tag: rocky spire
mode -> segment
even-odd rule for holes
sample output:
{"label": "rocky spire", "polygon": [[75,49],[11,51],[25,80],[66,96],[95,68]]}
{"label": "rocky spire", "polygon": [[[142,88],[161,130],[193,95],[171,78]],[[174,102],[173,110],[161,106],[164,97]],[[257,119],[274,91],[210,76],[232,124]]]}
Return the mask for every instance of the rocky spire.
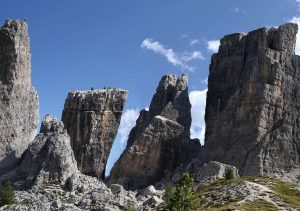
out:
{"label": "rocky spire", "polygon": [[242,175],[273,175],[300,164],[299,122],[300,118],[299,106],[300,102],[300,57],[296,56],[294,52],[298,28],[296,24],[289,23],[281,26],[277,29],[273,28],[269,29],[263,28],[244,34],[244,33],[228,35],[223,38],[218,53],[212,56],[208,82],[208,88],[205,119],[206,123],[205,148],[206,160],[218,160],[236,166]]}
{"label": "rocky spire", "polygon": [[119,89],[105,89],[101,90],[79,91],[70,92],[65,102],[64,108],[62,116],[62,120],[71,138],[71,143],[79,169],[82,173],[104,179],[105,173],[105,169],[108,157],[119,126],[124,105],[128,95],[127,91]]}
{"label": "rocky spire", "polygon": [[191,121],[191,114],[190,112],[191,106],[188,95],[188,76],[177,77],[176,75],[167,75],[162,77],[155,94],[152,99],[149,111],[142,110],[139,117],[136,122],[136,126],[131,130],[126,148],[121,156],[112,169],[109,182],[122,184],[127,189],[143,188],[158,181],[164,174],[164,170],[172,170],[180,163],[183,153],[185,140],[189,140],[189,132]]}
{"label": "rocky spire", "polygon": [[0,153],[0,175],[15,167],[18,164],[20,156],[34,138],[38,122],[38,97],[37,93],[31,85],[31,63],[30,46],[28,32],[28,27],[26,21],[16,20],[15,21],[7,20],[2,28],[0,26],[0,140],[1,144]]}
{"label": "rocky spire", "polygon": [[46,115],[42,122],[40,133],[38,134],[25,152],[20,166],[16,169],[17,175],[25,181],[24,188],[30,188],[34,184],[39,186],[45,183],[56,183],[64,185],[70,177],[74,174],[78,172],[77,168],[77,164],[74,155],[73,151],[70,144],[70,138],[65,129],[63,123],[56,118],[50,115]]}

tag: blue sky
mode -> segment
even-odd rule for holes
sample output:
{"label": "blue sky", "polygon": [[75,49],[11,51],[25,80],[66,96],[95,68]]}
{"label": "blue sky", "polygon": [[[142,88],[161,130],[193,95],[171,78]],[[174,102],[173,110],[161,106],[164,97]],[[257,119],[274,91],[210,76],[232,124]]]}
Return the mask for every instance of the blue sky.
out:
{"label": "blue sky", "polygon": [[0,19],[3,23],[6,18],[28,19],[31,41],[33,86],[39,91],[41,119],[48,112],[60,118],[65,98],[69,90],[81,90],[106,86],[123,88],[129,90],[129,96],[119,132],[114,144],[107,168],[109,170],[126,145],[128,131],[132,127],[140,109],[148,107],[157,85],[162,75],[169,73],[181,74],[186,71],[190,77],[190,94],[193,107],[193,123],[192,132],[193,136],[202,137],[204,130],[204,123],[203,119],[205,104],[206,82],[211,55],[217,48],[219,39],[227,34],[237,32],[246,32],[264,26],[277,26],[291,20],[300,22],[300,0],[174,0],[134,0],[130,1],[102,0],[42,0],[32,0],[28,1],[16,0],[1,0]]}

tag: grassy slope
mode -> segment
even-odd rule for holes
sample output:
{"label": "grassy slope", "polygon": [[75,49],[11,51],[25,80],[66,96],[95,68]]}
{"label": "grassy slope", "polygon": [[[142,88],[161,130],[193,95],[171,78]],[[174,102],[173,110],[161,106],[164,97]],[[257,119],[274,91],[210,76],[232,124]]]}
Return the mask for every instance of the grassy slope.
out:
{"label": "grassy slope", "polygon": [[[300,186],[289,183],[280,180],[262,177],[242,177],[230,180],[220,180],[214,183],[207,186],[201,186],[197,188],[197,192],[199,192],[201,197],[201,203],[203,208],[199,210],[205,210],[216,211],[228,209],[235,209],[248,211],[253,210],[273,210],[286,209],[290,208],[291,209],[300,210]],[[262,187],[262,191],[258,191],[256,196],[252,191],[252,193],[255,197],[250,200],[248,196],[251,195],[248,188],[247,184],[253,185],[257,185],[258,187]],[[223,197],[223,202],[219,201],[220,197]],[[240,189],[241,193],[236,190]],[[224,193],[220,195],[221,192],[226,192]]]}

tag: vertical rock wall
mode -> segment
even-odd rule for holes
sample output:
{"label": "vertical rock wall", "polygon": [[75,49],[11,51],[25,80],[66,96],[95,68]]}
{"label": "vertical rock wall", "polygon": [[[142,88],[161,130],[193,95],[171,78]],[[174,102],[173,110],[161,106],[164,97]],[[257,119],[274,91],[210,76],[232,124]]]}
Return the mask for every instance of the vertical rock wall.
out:
{"label": "vertical rock wall", "polygon": [[78,168],[82,173],[104,179],[105,173],[105,169],[108,157],[119,126],[124,105],[128,95],[127,91],[119,89],[102,89],[104,90],[82,91],[78,91],[70,92],[65,102],[64,108],[62,116],[62,120],[71,138],[71,143],[77,162]]}
{"label": "vertical rock wall", "polygon": [[15,21],[7,20],[4,25],[5,26],[0,27],[0,140],[1,144],[0,153],[0,174],[2,174],[16,166],[22,153],[32,141],[35,135],[38,122],[38,96],[31,84],[31,62],[30,47],[27,22],[18,20]]}
{"label": "vertical rock wall", "polygon": [[241,33],[225,36],[221,41],[219,52],[212,57],[208,82],[208,88],[205,119],[206,123],[205,146],[205,160],[215,160],[236,166],[242,175],[272,175],[291,168],[300,164],[300,110],[300,57],[295,55],[294,50],[298,28],[296,24],[285,24],[276,29],[261,28],[246,34]]}

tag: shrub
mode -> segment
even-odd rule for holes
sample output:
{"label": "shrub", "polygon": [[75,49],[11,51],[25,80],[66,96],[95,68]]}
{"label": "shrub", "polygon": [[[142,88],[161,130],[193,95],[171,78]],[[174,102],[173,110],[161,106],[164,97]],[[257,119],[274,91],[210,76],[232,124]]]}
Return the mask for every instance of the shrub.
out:
{"label": "shrub", "polygon": [[124,211],[135,211],[134,206],[132,202],[129,202],[125,208],[124,207]]}
{"label": "shrub", "polygon": [[15,197],[14,190],[10,182],[5,182],[3,186],[0,189],[0,206],[9,205],[13,204],[15,201]]}
{"label": "shrub", "polygon": [[166,204],[165,209],[171,211],[186,211],[195,210],[200,207],[199,199],[199,195],[193,192],[192,188],[193,184],[193,179],[189,177],[191,176],[187,173],[188,172],[184,173],[176,188],[169,188],[171,187],[166,188],[164,197],[165,203]]}
{"label": "shrub", "polygon": [[234,176],[234,172],[232,168],[226,168],[225,171],[225,179],[228,180],[234,179],[235,175]]}

